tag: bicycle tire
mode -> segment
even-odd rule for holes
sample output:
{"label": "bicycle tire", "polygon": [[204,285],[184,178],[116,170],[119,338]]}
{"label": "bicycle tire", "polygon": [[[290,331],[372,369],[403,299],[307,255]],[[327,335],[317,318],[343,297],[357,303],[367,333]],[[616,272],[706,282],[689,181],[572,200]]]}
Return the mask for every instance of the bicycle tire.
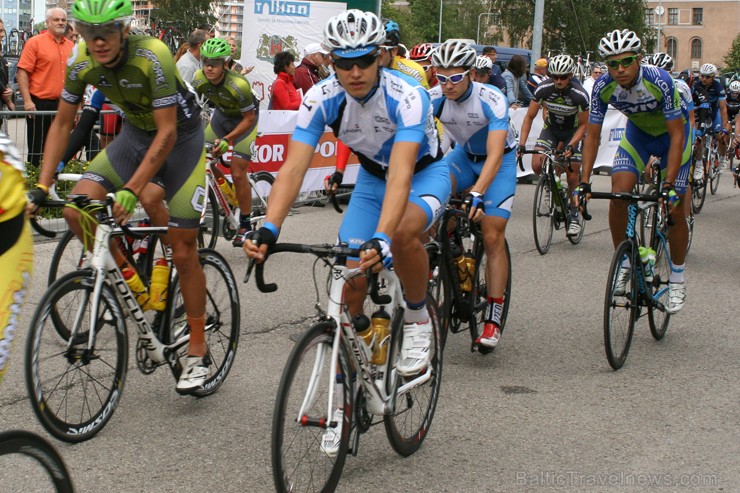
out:
{"label": "bicycle tire", "polygon": [[586,223],[585,219],[581,213],[579,212],[577,216],[579,225],[580,225],[580,229],[578,234],[574,236],[568,236],[566,235],[571,244],[576,245],[580,243],[584,235],[585,231]]}
{"label": "bicycle tire", "polygon": [[81,324],[90,324],[90,315],[84,313],[91,307],[90,299],[95,281],[92,270],[69,273],[54,282],[41,299],[32,319],[26,345],[25,371],[27,388],[34,413],[47,431],[60,440],[73,443],[91,439],[107,424],[119,403],[126,379],[128,356],[128,338],[123,311],[111,287],[105,282],[102,287],[93,354],[86,353],[90,335],[89,327],[80,328],[72,341],[61,337],[59,328],[52,329],[47,325],[54,311],[70,328],[78,314]]}
{"label": "bicycle tire", "polygon": [[712,162],[712,170],[710,173],[710,189],[711,195],[716,195],[721,177],[721,173],[719,168]]}
{"label": "bicycle tire", "polygon": [[[613,255],[607,281],[604,309],[604,340],[607,359],[611,367],[616,371],[623,366],[630,348],[637,312],[635,294],[635,272],[631,271],[624,296],[614,294],[615,289],[619,274],[624,268],[621,264],[626,257],[633,264],[638,257],[634,254],[634,245],[628,239],[619,244]],[[627,325],[618,331],[617,322],[621,325]]]}
{"label": "bicycle tire", "polygon": [[271,173],[264,171],[260,171],[252,174],[252,179],[254,182],[254,186],[252,189],[252,217],[264,216],[266,213],[267,203],[267,199],[274,183],[275,178]]}
{"label": "bicycle tire", "polygon": [[[478,328],[485,323],[485,319],[488,302],[488,292],[486,278],[486,255],[482,240],[477,248],[476,258],[481,258],[476,267],[471,299],[471,317],[469,325],[471,339],[474,345],[481,332]],[[505,251],[507,256],[508,266],[508,274],[506,286],[504,294],[504,300],[502,308],[500,329],[502,333],[505,329],[506,322],[510,305],[512,278],[512,266],[509,246],[507,240],[505,240]],[[478,351],[485,354],[491,352],[496,348],[486,349],[478,347]]]}
{"label": "bicycle tire", "polygon": [[198,233],[198,248],[204,248],[215,249],[219,235],[220,227],[219,203],[213,190],[209,186],[208,195],[208,202],[207,206],[209,211],[201,222]]}
{"label": "bicycle tire", "polygon": [[[428,289],[430,294],[437,301],[438,315],[442,337],[442,345],[445,345],[450,330],[450,325],[453,321],[451,316],[453,303],[451,282],[445,266],[444,253],[438,242],[429,242],[425,246],[430,263],[430,268]],[[456,320],[458,326],[460,321]]]}
{"label": "bicycle tire", "polygon": [[[424,371],[432,373],[430,378],[424,383],[410,389],[402,395],[395,398],[395,407],[392,413],[383,417],[387,437],[393,449],[400,455],[405,457],[414,453],[420,448],[430,429],[435,412],[441,383],[443,355],[442,337],[437,312],[436,301],[428,294],[427,299],[427,306],[432,324],[432,353],[429,365]],[[400,347],[403,337],[403,323],[398,323],[393,329],[390,351],[391,365],[394,369],[400,356]],[[399,376],[391,377],[386,379],[387,391],[395,394],[405,380]]]}
{"label": "bicycle tire", "polygon": [[691,187],[692,191],[692,209],[695,214],[699,214],[701,211],[705,202],[706,197],[707,181],[708,175],[705,167],[703,173],[703,178],[700,186],[696,186],[693,177],[693,173],[691,179],[692,183]]}
{"label": "bicycle tire", "polygon": [[51,286],[56,279],[65,274],[84,268],[86,261],[86,252],[81,241],[79,241],[73,232],[68,230],[63,235],[56,246],[51,260],[47,281],[47,286]]}
{"label": "bicycle tire", "polygon": [[[344,413],[339,448],[336,456],[329,456],[319,448],[325,430],[324,425],[333,418],[327,415],[329,408],[336,409],[339,403],[328,404],[328,392],[330,387],[336,388],[336,369],[331,364],[332,348],[336,332],[335,325],[328,321],[321,321],[310,327],[296,343],[287,361],[281,377],[273,414],[271,438],[271,458],[275,488],[278,493],[298,491],[312,492],[334,491],[340,479],[350,443],[352,413]],[[339,383],[342,391],[341,404],[345,410],[353,409],[350,382],[345,378]],[[350,375],[345,345],[341,345],[338,361],[343,375]]]}
{"label": "bicycle tire", "polygon": [[[72,493],[74,489],[70,474],[63,459],[50,443],[38,435],[27,431],[18,430],[0,431],[0,456],[15,454],[23,455],[36,460],[48,475],[57,493]],[[5,487],[10,487],[7,476],[3,482]],[[33,487],[42,486],[34,483]],[[25,487],[31,487],[27,483]]]}
{"label": "bicycle tire", "polygon": [[[206,277],[206,323],[206,342],[211,363],[202,389],[198,389],[191,394],[197,397],[203,397],[213,394],[223,384],[233,364],[238,344],[240,323],[240,305],[236,280],[226,260],[218,252],[208,249],[198,251],[200,263]],[[180,285],[180,278],[176,275],[172,280],[169,288],[167,316],[165,323],[161,324],[159,338],[166,344],[172,344],[182,335],[188,331],[186,315]],[[181,359],[187,355],[187,344],[178,350],[178,355]]]}
{"label": "bicycle tire", "polygon": [[551,245],[554,227],[554,216],[555,212],[554,203],[552,199],[552,192],[548,176],[544,173],[539,179],[534,195],[533,216],[534,241],[538,252],[542,255],[547,253]]}
{"label": "bicycle tire", "polygon": [[686,252],[688,254],[692,245],[693,241],[694,229],[695,215],[693,209],[689,208],[689,213],[686,217],[687,224],[688,228],[688,240]]}
{"label": "bicycle tire", "polygon": [[667,241],[659,235],[656,235],[651,245],[656,254],[656,259],[653,269],[653,277],[650,292],[654,302],[649,306],[648,315],[649,324],[651,335],[657,340],[662,339],[667,331],[671,316],[665,310],[665,306],[668,301],[668,282],[671,271],[671,267],[669,253],[666,249]]}
{"label": "bicycle tire", "polygon": [[[642,207],[638,216],[640,237],[642,246],[647,246],[652,245],[654,234],[654,226],[660,222],[661,220],[662,211],[657,203],[651,202]],[[653,195],[656,193],[657,189],[656,185],[650,185],[643,194],[649,195]]]}

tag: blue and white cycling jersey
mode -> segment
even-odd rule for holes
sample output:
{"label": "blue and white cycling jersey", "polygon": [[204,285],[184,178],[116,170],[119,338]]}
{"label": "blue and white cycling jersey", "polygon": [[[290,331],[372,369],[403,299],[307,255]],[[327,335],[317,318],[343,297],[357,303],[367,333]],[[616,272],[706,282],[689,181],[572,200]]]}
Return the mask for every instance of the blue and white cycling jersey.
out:
{"label": "blue and white cycling jersey", "polygon": [[478,156],[485,156],[487,152],[486,145],[489,131],[498,130],[508,130],[506,145],[507,149],[512,149],[516,146],[517,134],[508,117],[508,105],[506,97],[499,89],[493,86],[476,82],[471,82],[469,89],[461,98],[455,101],[448,101],[443,94],[442,88],[438,85],[430,90],[430,96],[432,100],[433,112],[455,143],[469,153]]}
{"label": "blue and white cycling jersey", "polygon": [[364,168],[384,172],[389,164],[392,146],[396,142],[412,142],[421,144],[417,157],[417,163],[428,163],[438,158],[439,144],[428,93],[417,81],[401,73],[383,68],[380,72],[379,83],[368,98],[361,102],[348,96],[334,75],[318,83],[307,92],[298,111],[297,124],[292,139],[315,147],[327,126],[331,127],[338,138],[357,154]]}
{"label": "blue and white cycling jersey", "polygon": [[675,79],[674,81],[677,89],[679,92],[681,99],[682,108],[684,108],[687,113],[695,109],[692,92],[690,88],[687,83],[680,79]]}

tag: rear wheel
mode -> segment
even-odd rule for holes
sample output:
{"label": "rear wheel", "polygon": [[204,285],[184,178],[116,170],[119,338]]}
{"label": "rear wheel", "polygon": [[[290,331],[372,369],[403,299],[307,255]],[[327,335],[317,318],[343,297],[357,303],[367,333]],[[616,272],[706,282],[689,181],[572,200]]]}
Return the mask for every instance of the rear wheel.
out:
{"label": "rear wheel", "polygon": [[209,186],[208,195],[208,202],[205,216],[202,218],[198,234],[198,247],[214,249],[219,236],[220,226],[219,205],[214,191]]}
{"label": "rear wheel", "polygon": [[533,224],[535,245],[539,253],[543,255],[547,253],[551,244],[554,226],[554,207],[551,188],[548,175],[543,174],[539,179],[537,187],[534,194],[533,217]]}
{"label": "rear wheel", "polygon": [[[484,325],[488,303],[489,290],[486,279],[487,258],[482,241],[478,247],[480,250],[480,260],[476,268],[471,295],[471,319],[469,324],[471,339],[473,344],[481,334]],[[508,241],[505,241],[505,248],[508,264],[508,273],[501,316],[501,324],[500,328],[502,332],[504,331],[509,309],[510,303],[512,276],[512,269],[510,253]],[[493,349],[487,350],[478,346],[478,352],[491,352]]]}
{"label": "rear wheel", "polygon": [[717,159],[715,159],[712,164],[710,171],[710,190],[712,195],[716,195],[718,188],[721,176],[719,165]]}
{"label": "rear wheel", "polygon": [[[617,248],[613,256],[606,287],[604,312],[604,335],[606,355],[610,366],[616,370],[622,367],[629,351],[637,313],[635,295],[633,285],[635,277],[630,268],[623,265],[625,261],[630,261],[636,257],[633,253],[633,244],[625,239]],[[628,277],[622,293],[617,288],[619,283],[620,275]]]}
{"label": "rear wheel", "polygon": [[87,263],[87,255],[82,243],[73,232],[68,230],[62,237],[56,247],[49,267],[48,282],[49,286],[58,278],[64,275],[84,268]]}

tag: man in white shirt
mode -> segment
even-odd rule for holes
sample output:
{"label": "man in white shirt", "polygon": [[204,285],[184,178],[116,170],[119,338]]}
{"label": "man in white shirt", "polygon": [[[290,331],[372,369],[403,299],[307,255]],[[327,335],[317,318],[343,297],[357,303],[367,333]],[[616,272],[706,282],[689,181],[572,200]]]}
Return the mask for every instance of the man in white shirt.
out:
{"label": "man in white shirt", "polygon": [[187,41],[188,45],[188,49],[182,57],[177,61],[176,65],[183,80],[191,85],[196,71],[201,68],[200,57],[200,48],[202,43],[209,38],[208,32],[200,29],[195,29],[190,35]]}
{"label": "man in white shirt", "polygon": [[597,64],[592,68],[591,76],[584,80],[582,86],[586,91],[590,99],[592,90],[596,80],[602,75],[604,71],[602,68],[602,66]]}

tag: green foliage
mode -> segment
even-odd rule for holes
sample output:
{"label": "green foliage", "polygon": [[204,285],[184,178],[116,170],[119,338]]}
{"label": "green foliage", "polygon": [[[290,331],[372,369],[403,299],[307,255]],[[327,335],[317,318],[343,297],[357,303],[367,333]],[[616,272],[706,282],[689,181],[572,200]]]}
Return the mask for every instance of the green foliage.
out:
{"label": "green foliage", "polygon": [[176,26],[180,31],[180,37],[186,38],[196,28],[201,25],[206,24],[214,25],[217,19],[212,13],[212,6],[221,2],[213,2],[210,0],[152,0],[152,4],[156,10],[152,12],[152,17],[161,22],[172,24]]}
{"label": "green foliage", "polygon": [[740,33],[735,38],[730,49],[723,59],[723,60],[727,67],[736,69],[740,68]]}
{"label": "green foliage", "polygon": [[[62,171],[64,173],[73,173],[82,174],[87,168],[90,163],[71,159]],[[27,176],[26,183],[27,189],[35,188],[38,182],[40,169],[27,163],[26,167],[27,171]],[[58,195],[63,198],[72,190],[76,182],[63,181],[65,182],[57,182],[55,187]],[[60,207],[53,209],[46,209],[41,212],[41,216],[47,218],[57,218],[62,217],[63,211]]]}

